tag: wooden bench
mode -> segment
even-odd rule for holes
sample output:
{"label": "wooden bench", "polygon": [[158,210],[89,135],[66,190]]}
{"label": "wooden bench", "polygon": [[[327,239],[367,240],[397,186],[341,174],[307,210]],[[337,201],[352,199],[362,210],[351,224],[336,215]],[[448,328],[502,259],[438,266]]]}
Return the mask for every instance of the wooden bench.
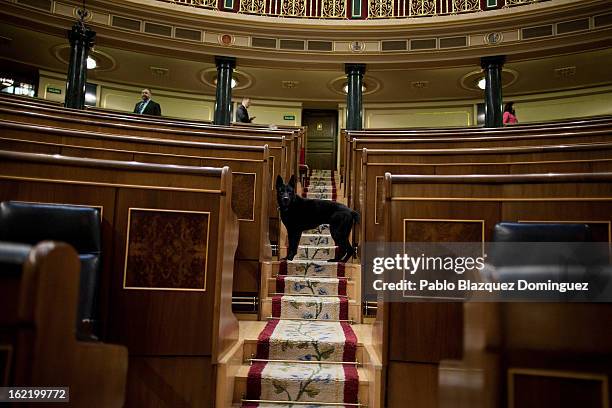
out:
{"label": "wooden bench", "polygon": [[26,245],[0,242],[0,353],[0,385],[20,387],[26,386],[69,387],[69,399],[72,406],[107,407],[123,407],[128,366],[128,355],[126,347],[96,342],[77,341],[74,331],[74,320],[68,317],[77,315],[80,265],[76,251],[68,244],[45,241],[33,247]]}
{"label": "wooden bench", "polygon": [[387,171],[393,174],[415,174],[442,175],[465,174],[518,174],[551,172],[556,173],[565,173],[578,172],[583,173],[612,171],[612,142],[575,145],[562,145],[510,148],[423,149],[384,150],[380,149],[363,149],[360,175],[360,179],[356,179],[357,193],[355,208],[362,216],[359,232],[360,240],[366,242],[382,239],[384,232],[382,228],[382,210],[384,199],[382,192],[384,175]]}
{"label": "wooden bench", "polygon": [[[259,292],[259,287],[261,263],[271,260],[271,250],[269,236],[269,222],[268,205],[271,192],[269,186],[268,155],[266,147],[250,147],[251,152],[258,152],[259,158],[247,159],[223,157],[202,157],[187,155],[170,154],[163,152],[165,141],[158,141],[156,147],[157,153],[150,153],[140,150],[106,149],[56,143],[49,143],[15,140],[0,138],[0,149],[15,151],[64,155],[72,157],[97,158],[120,161],[179,165],[220,167],[227,164],[232,170],[234,185],[232,192],[232,207],[239,220],[239,244],[237,249],[234,276],[234,293],[249,293],[255,295]],[[190,145],[201,151],[217,149],[223,151],[222,145],[190,143]],[[239,150],[236,146],[228,145],[229,151]],[[141,146],[127,146],[133,149]]]}
{"label": "wooden bench", "polygon": [[[531,174],[519,175],[510,174],[448,176],[426,175],[393,175],[387,172],[384,183],[385,201],[383,220],[386,242],[482,242],[491,240],[494,225],[500,221],[529,222],[584,222],[595,230],[604,231],[609,241],[609,227],[612,220],[612,173]],[[460,303],[381,303],[379,305],[373,341],[383,359],[386,384],[385,394],[388,406],[436,406],[440,393],[439,370],[443,359],[460,359],[463,350],[464,306]],[[537,336],[524,324],[526,308],[512,303],[507,311],[513,314],[504,323],[516,328],[522,327],[522,332],[506,334],[514,344],[538,344],[545,349],[547,342],[571,344],[551,336],[563,335],[547,328],[537,329]],[[465,321],[465,326],[474,330],[470,341],[479,342],[485,331],[484,322]],[[467,381],[468,371],[457,373],[466,368],[455,364],[451,366],[457,381]],[[594,324],[581,322],[591,335],[599,334],[600,322],[593,320]],[[498,375],[505,379],[506,372],[487,371],[479,381]],[[559,307],[545,313],[551,317],[560,312]],[[572,366],[572,362],[559,361],[558,367]],[[573,316],[586,316],[577,309],[573,309]],[[605,306],[605,315],[610,316],[610,306]],[[406,377],[414,379],[407,388]],[[611,336],[607,334],[608,354]],[[472,393],[484,392],[483,386]],[[572,316],[571,322],[579,322]],[[472,343],[471,347],[483,347]]]}
{"label": "wooden bench", "polygon": [[[284,148],[283,155],[277,159],[282,161],[278,171],[284,176],[292,174],[297,174],[298,166],[299,151],[304,135],[303,129],[272,130],[268,128],[235,126],[221,126],[198,122],[192,122],[173,120],[130,114],[120,114],[93,112],[50,106],[33,105],[28,103],[18,103],[0,98],[0,119],[64,128],[88,130],[115,134],[198,141],[207,141],[223,143],[232,143],[252,145],[252,142],[245,142],[240,138],[252,138],[259,141],[266,137],[284,141]],[[277,146],[269,138],[267,142],[272,150]],[[208,139],[216,137],[221,138],[217,140]]]}
{"label": "wooden bench", "polygon": [[359,130],[352,130],[342,129],[341,134],[341,173],[343,177],[350,164],[350,145],[353,139],[394,138],[446,137],[461,139],[476,137],[504,135],[536,134],[551,134],[567,132],[599,130],[612,128],[612,115],[584,118],[573,118],[562,121],[532,123],[515,125],[510,127],[495,128],[475,127],[427,128],[378,128]]}
{"label": "wooden bench", "polygon": [[225,351],[234,346],[238,338],[238,324],[231,307],[234,258],[238,242],[238,220],[231,208],[232,174],[228,167],[218,168],[138,163],[37,154],[0,151],[0,200],[13,200],[93,206],[100,207],[103,219],[103,274],[101,300],[105,339],[127,346],[130,353],[126,406],[152,406],[160,401],[169,406],[206,405],[214,398],[216,365]]}
{"label": "wooden bench", "polygon": [[353,139],[350,150],[350,162],[348,170],[345,191],[347,195],[349,205],[353,206],[353,196],[355,192],[355,178],[359,178],[362,148],[375,149],[418,149],[463,148],[506,147],[537,146],[602,142],[612,142],[612,129],[586,132],[568,132],[549,135],[545,134],[521,135],[516,136],[476,137],[462,139],[433,137],[425,138],[393,139]]}

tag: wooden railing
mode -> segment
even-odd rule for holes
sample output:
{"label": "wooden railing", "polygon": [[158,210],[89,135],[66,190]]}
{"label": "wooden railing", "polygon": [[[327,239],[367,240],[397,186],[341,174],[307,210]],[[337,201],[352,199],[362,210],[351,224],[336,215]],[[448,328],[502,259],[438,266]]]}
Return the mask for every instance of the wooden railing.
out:
{"label": "wooden railing", "polygon": [[266,16],[300,18],[355,19],[374,19],[411,18],[466,13],[472,13],[532,3],[545,0],[502,0],[491,3],[484,2],[477,0],[368,0],[366,9],[362,9],[361,4],[353,4],[351,8],[346,0],[323,0],[320,4],[312,5],[302,0],[284,0],[280,2],[276,2],[269,0],[232,0],[228,1],[210,0],[159,0],[176,4],[207,9],[242,13]]}

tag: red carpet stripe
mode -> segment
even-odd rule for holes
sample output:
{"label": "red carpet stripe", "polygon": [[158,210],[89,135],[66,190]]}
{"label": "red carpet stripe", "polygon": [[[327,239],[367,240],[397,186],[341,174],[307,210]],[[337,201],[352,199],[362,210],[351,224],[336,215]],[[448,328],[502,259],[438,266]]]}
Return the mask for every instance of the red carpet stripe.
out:
{"label": "red carpet stripe", "polygon": [[351,362],[356,361],[357,338],[350,324],[346,322],[340,322],[341,325],[344,332],[345,337],[345,341],[343,355],[343,361],[347,362]]}
{"label": "red carpet stripe", "polygon": [[276,295],[278,296],[273,296],[272,301],[272,317],[280,318],[281,314],[281,302],[282,296],[280,295]]}
{"label": "red carpet stripe", "polygon": [[340,303],[339,304],[339,319],[342,320],[348,320],[348,299],[344,297],[339,299]]}
{"label": "red carpet stripe", "polygon": [[275,319],[268,322],[258,337],[257,347],[256,358],[261,359],[268,359],[270,350],[270,339],[280,320]]}
{"label": "red carpet stripe", "polygon": [[338,263],[337,266],[337,277],[345,277],[345,265],[342,263]]}
{"label": "red carpet stripe", "polygon": [[287,262],[285,259],[284,261],[280,261],[279,266],[279,270],[278,274],[281,275],[287,275]]}
{"label": "red carpet stripe", "polygon": [[342,295],[346,296],[347,294],[347,279],[345,278],[337,278],[339,279],[338,284],[338,295]]}
{"label": "red carpet stripe", "polygon": [[285,291],[285,275],[278,275],[276,281],[276,293],[284,293]]}
{"label": "red carpet stripe", "polygon": [[344,403],[358,403],[358,389],[359,385],[358,374],[356,366],[352,364],[343,364],[345,378],[344,391]]}
{"label": "red carpet stripe", "polygon": [[247,378],[247,384],[246,399],[257,400],[261,398],[261,388],[262,384],[261,380],[263,371],[267,363],[268,362],[253,362],[249,370]]}

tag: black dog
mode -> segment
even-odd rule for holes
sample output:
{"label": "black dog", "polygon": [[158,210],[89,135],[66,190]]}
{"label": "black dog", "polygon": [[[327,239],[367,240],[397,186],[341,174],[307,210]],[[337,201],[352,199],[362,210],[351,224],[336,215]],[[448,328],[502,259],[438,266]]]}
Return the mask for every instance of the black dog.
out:
{"label": "black dog", "polygon": [[349,235],[354,224],[359,222],[359,214],[345,206],[339,203],[327,200],[302,198],[296,194],[296,184],[295,175],[290,178],[289,182],[286,186],[282,178],[279,174],[276,180],[277,199],[282,221],[288,231],[289,246],[286,260],[292,260],[297,252],[299,242],[303,231],[315,228],[322,224],[329,224],[332,237],[338,247],[339,251],[334,258],[328,261],[332,262],[346,262],[355,252],[348,239]]}

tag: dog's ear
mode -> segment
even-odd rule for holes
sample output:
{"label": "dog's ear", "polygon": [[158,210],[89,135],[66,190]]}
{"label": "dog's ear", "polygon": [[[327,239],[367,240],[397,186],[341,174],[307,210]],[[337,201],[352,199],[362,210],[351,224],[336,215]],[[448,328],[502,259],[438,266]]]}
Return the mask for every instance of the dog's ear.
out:
{"label": "dog's ear", "polygon": [[280,190],[280,188],[284,186],[284,182],[281,176],[282,175],[277,175],[276,182],[276,190]]}
{"label": "dog's ear", "polygon": [[296,179],[295,175],[292,175],[290,179],[288,184],[294,189],[296,188]]}

